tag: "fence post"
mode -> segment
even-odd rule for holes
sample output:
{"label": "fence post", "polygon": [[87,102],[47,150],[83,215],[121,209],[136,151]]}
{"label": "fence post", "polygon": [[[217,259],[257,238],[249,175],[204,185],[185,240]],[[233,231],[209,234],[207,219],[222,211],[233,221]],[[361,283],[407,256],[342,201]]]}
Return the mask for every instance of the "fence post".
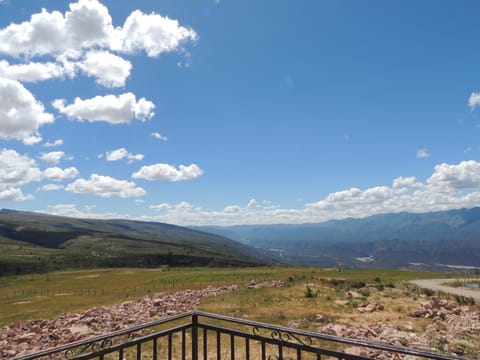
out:
{"label": "fence post", "polygon": [[192,316],[192,360],[198,360],[198,315],[194,313]]}

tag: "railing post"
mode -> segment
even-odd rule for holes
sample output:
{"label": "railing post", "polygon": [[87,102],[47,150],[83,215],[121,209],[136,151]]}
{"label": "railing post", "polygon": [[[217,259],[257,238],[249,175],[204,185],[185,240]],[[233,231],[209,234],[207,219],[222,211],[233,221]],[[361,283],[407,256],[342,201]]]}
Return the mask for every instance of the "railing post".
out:
{"label": "railing post", "polygon": [[198,315],[194,313],[192,316],[192,360],[198,360]]}

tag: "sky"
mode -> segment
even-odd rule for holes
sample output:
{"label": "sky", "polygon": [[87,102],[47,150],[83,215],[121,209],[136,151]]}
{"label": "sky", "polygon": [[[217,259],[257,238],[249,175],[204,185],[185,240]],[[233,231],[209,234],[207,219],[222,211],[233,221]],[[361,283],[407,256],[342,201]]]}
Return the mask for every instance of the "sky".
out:
{"label": "sky", "polygon": [[478,21],[480,2],[463,0],[297,0],[221,0],[95,1],[0,0],[0,207],[77,217],[136,219],[186,225],[222,225],[314,222],[395,212],[425,212],[480,206],[480,28]]}

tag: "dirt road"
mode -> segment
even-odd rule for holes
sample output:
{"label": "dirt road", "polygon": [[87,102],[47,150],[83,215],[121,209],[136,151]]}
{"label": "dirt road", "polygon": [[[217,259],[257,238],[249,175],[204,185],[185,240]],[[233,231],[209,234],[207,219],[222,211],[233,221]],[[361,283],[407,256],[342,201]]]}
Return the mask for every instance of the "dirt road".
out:
{"label": "dirt road", "polygon": [[446,283],[456,281],[453,279],[423,279],[421,280],[415,280],[409,281],[412,283],[422,288],[427,288],[436,291],[441,291],[452,294],[457,295],[461,295],[467,297],[471,297],[476,300],[480,300],[480,290],[476,289],[463,288],[459,288],[442,285]]}

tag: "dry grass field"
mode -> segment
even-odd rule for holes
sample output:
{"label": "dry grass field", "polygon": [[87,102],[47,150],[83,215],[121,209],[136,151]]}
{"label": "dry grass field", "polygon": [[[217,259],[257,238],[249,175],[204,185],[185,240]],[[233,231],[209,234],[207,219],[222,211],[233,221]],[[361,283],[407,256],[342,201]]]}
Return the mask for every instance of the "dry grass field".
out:
{"label": "dry grass field", "polygon": [[[0,277],[0,324],[5,325],[17,320],[48,319],[66,312],[77,312],[94,307],[108,305],[136,299],[159,292],[170,292],[188,289],[201,289],[208,286],[241,285],[241,289],[214,297],[203,298],[199,306],[201,310],[247,319],[310,330],[328,332],[343,336],[353,336],[367,328],[374,332],[393,332],[392,336],[402,334],[422,336],[422,347],[442,351],[451,351],[454,344],[463,355],[474,357],[480,356],[480,337],[479,333],[459,332],[458,339],[443,339],[432,333],[436,319],[421,317],[413,317],[409,315],[431,299],[432,294],[453,303],[457,300],[444,294],[434,294],[411,285],[408,280],[439,277],[438,273],[385,270],[354,271],[331,269],[272,267],[250,268],[168,268],[148,270],[142,269],[103,269],[59,272],[39,275]],[[283,280],[286,286],[267,288],[247,288],[244,284],[264,282],[270,280]],[[449,325],[450,314],[440,314],[445,324]],[[452,282],[458,275],[451,274]]]}

